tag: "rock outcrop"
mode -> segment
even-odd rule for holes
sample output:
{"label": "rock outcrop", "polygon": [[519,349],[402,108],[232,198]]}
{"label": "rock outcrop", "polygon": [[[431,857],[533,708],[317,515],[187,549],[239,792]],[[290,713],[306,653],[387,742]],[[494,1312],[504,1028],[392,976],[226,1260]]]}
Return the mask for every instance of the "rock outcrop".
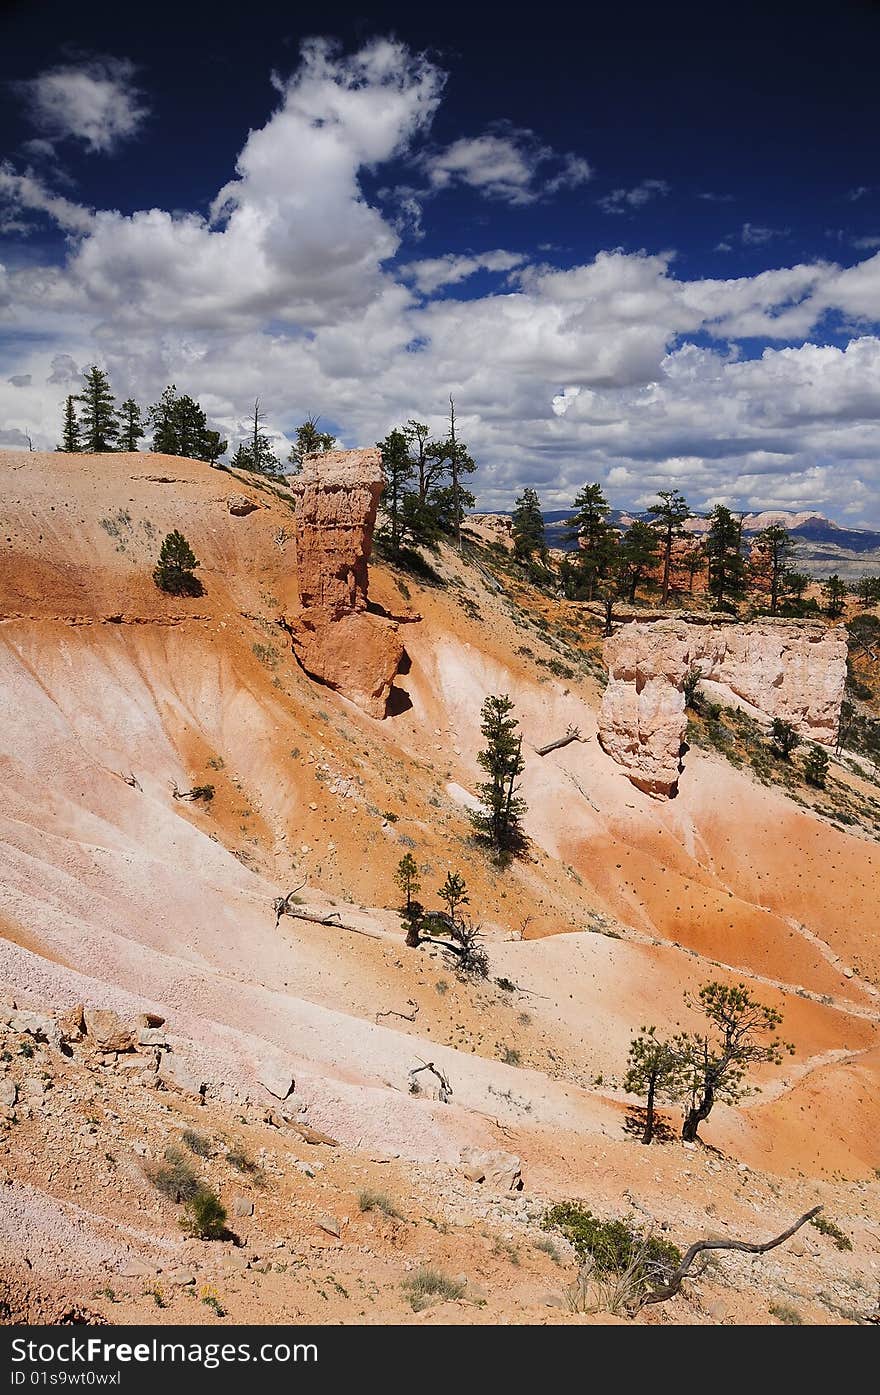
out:
{"label": "rock outcrop", "polygon": [[610,676],[600,711],[599,734],[603,749],[626,770],[632,783],[654,796],[665,797],[675,794],[681,769],[680,752],[687,728],[683,682],[692,665],[701,669],[702,684],[712,696],[730,705],[745,705],[763,718],[788,720],[805,739],[830,746],[835,740],[846,675],[847,638],[842,627],[827,628],[820,622],[765,619],[742,625],[721,622],[704,624],[673,620],[625,625],[605,643],[604,654]]}
{"label": "rock outcrop", "polygon": [[296,656],[303,669],[311,676],[341,692],[373,717],[385,717],[388,697],[404,652],[396,623],[368,611],[368,565],[377,510],[383,484],[381,453],[376,448],[307,455],[301,473],[291,484],[298,498],[296,541],[297,583],[301,610],[287,621]]}

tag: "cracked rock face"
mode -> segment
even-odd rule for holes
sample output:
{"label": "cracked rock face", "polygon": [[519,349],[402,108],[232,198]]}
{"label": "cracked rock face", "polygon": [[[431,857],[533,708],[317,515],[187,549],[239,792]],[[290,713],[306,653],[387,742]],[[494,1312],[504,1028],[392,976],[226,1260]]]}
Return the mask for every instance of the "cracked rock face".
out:
{"label": "cracked rock face", "polygon": [[296,543],[297,581],[301,611],[288,620],[295,654],[304,671],[344,695],[373,717],[385,717],[388,697],[404,652],[395,623],[368,611],[368,565],[383,477],[380,450],[374,449],[329,452],[306,457],[300,474],[291,486],[298,497]]}
{"label": "cracked rock face", "polygon": [[675,795],[681,769],[680,752],[687,728],[683,682],[691,665],[701,668],[704,686],[713,697],[730,705],[745,705],[769,721],[777,717],[790,722],[803,738],[829,746],[835,740],[846,675],[846,636],[842,627],[826,628],[822,623],[765,619],[746,624],[694,624],[673,620],[625,625],[604,644],[609,676],[598,723],[602,748],[625,769],[633,784],[658,798]]}

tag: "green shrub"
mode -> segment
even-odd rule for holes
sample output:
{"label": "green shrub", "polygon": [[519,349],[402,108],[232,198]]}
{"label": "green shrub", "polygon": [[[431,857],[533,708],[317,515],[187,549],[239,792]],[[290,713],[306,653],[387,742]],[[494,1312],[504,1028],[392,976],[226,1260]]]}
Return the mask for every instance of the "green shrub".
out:
{"label": "green shrub", "polygon": [[562,1263],[559,1251],[551,1238],[547,1236],[540,1238],[534,1242],[535,1248],[540,1251],[547,1254],[557,1265]]}
{"label": "green shrub", "polygon": [[822,1234],[827,1236],[833,1240],[836,1247],[840,1251],[851,1251],[853,1247],[850,1239],[840,1228],[836,1223],[820,1213],[820,1214],[812,1218],[810,1223]]}
{"label": "green shrub", "polygon": [[364,1213],[376,1210],[381,1212],[390,1218],[397,1219],[402,1219],[390,1198],[386,1194],[365,1189],[358,1194],[358,1203],[360,1211]]}
{"label": "green shrub", "polygon": [[402,1288],[408,1297],[414,1311],[420,1311],[432,1297],[439,1297],[449,1301],[459,1299],[464,1296],[465,1285],[448,1277],[441,1272],[430,1268],[423,1268],[403,1281]]}
{"label": "green shrub", "polygon": [[651,1236],[645,1236],[629,1223],[619,1220],[601,1221],[579,1202],[558,1203],[548,1210],[542,1223],[544,1229],[558,1229],[571,1244],[582,1263],[590,1257],[597,1275],[621,1273],[631,1265],[639,1250],[644,1249],[644,1264],[646,1281],[649,1285],[664,1284],[682,1261],[681,1251],[671,1242]]}
{"label": "green shrub", "polygon": [[186,1201],[184,1217],[180,1221],[181,1226],[188,1235],[205,1240],[222,1239],[226,1231],[227,1212],[218,1195],[207,1186],[200,1186],[193,1196]]}
{"label": "green shrub", "polygon": [[238,1171],[248,1175],[255,1174],[259,1169],[257,1164],[245,1153],[243,1149],[237,1147],[228,1152],[226,1156],[226,1161]]}
{"label": "green shrub", "polygon": [[156,585],[165,592],[177,596],[199,597],[205,592],[201,582],[195,575],[195,569],[200,565],[185,537],[179,531],[175,530],[166,536],[161,546],[159,561],[153,572],[153,577]]}
{"label": "green shrub", "polygon": [[789,1305],[781,1303],[773,1303],[769,1304],[769,1313],[779,1321],[787,1325],[803,1325],[803,1318],[797,1310]]}
{"label": "green shrub", "polygon": [[200,1189],[201,1184],[191,1165],[177,1148],[169,1147],[165,1152],[164,1161],[156,1166],[150,1174],[152,1181],[159,1191],[175,1203],[186,1202],[193,1198]]}
{"label": "green shrub", "polygon": [[189,1151],[199,1157],[206,1158],[210,1156],[212,1151],[210,1140],[192,1130],[186,1129],[182,1135],[182,1141]]}

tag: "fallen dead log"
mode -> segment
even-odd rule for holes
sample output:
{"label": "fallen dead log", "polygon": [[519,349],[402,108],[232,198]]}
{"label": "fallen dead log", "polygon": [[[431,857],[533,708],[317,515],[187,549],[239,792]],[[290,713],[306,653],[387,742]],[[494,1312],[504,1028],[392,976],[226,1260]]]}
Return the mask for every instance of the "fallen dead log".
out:
{"label": "fallen dead log", "polygon": [[408,1000],[408,1005],[414,1010],[409,1014],[401,1013],[394,1010],[389,1010],[381,1011],[376,1013],[376,1021],[383,1017],[393,1016],[409,1022],[414,1022],[415,1018],[419,1011],[419,1005],[412,1000]]}
{"label": "fallen dead log", "polygon": [[819,1213],[823,1208],[820,1204],[804,1214],[791,1226],[778,1236],[764,1243],[755,1243],[733,1240],[706,1240],[695,1242],[687,1251],[669,1283],[661,1288],[655,1289],[644,1298],[644,1305],[662,1302],[676,1295],[680,1289],[682,1281],[686,1278],[698,1254],[708,1250],[734,1250],[755,1254],[764,1253],[778,1246],[791,1237],[799,1229]]}
{"label": "fallen dead log", "polygon": [[581,736],[578,728],[573,726],[569,726],[566,735],[540,748],[535,748],[536,752],[539,756],[543,756],[555,750],[560,749],[575,741],[584,743],[586,739]]}

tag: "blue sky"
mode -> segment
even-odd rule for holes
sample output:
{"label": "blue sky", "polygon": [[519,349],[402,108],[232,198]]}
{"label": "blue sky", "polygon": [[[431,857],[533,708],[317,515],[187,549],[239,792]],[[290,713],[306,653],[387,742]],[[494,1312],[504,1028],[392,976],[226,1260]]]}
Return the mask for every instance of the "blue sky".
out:
{"label": "blue sky", "polygon": [[520,31],[509,16],[444,9],[429,29],[408,10],[373,6],[365,19],[339,8],[251,6],[220,17],[209,7],[152,5],[148,14],[88,3],[73,7],[33,0],[4,10],[0,99],[0,446],[56,445],[62,401],[91,361],[107,367],[118,393],[153,402],[168,380],[193,393],[234,443],[258,394],[282,454],[295,425],[312,412],[347,445],[367,444],[414,415],[442,431],[448,393],[455,393],[460,428],[479,463],[479,505],[504,508],[529,483],[549,508],[565,506],[585,480],[600,479],[616,506],[642,506],[661,488],[682,487],[695,507],[815,509],[851,526],[880,526],[880,180],[877,164],[879,11],[871,5],[838,6],[833,22],[805,7],[737,8],[736,27],[713,33],[704,9],[616,7],[613,17],[585,8],[578,19],[544,6]]}

